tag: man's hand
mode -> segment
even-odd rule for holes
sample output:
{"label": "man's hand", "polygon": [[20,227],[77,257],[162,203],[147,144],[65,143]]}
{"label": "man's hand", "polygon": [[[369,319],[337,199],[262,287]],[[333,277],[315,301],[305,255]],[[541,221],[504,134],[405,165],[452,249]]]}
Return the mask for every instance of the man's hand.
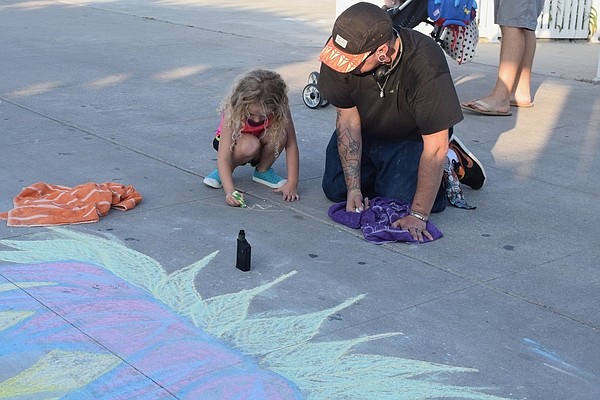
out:
{"label": "man's hand", "polygon": [[392,223],[392,227],[399,228],[407,231],[412,235],[413,239],[423,243],[425,237],[432,241],[433,239],[432,235],[427,231],[426,226],[426,222],[419,219],[411,215],[408,215],[404,217],[397,220]]}
{"label": "man's hand", "polygon": [[347,200],[346,211],[351,212],[361,212],[369,208],[369,198],[363,198],[362,192],[357,189],[353,189],[348,192],[347,196]]}

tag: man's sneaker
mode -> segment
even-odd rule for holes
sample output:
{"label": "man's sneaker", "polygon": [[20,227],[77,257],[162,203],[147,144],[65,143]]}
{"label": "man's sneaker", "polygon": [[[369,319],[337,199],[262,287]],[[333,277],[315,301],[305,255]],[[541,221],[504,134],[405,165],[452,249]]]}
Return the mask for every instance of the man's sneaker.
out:
{"label": "man's sneaker", "polygon": [[469,186],[474,189],[479,189],[484,186],[486,178],[486,174],[482,164],[466,147],[455,135],[452,135],[449,145],[449,148],[455,152],[459,160],[451,160],[455,171],[461,183]]}
{"label": "man's sneaker", "polygon": [[222,184],[218,173],[218,169],[216,169],[210,173],[207,177],[205,177],[203,181],[206,185],[216,189],[222,188]]}
{"label": "man's sneaker", "polygon": [[263,184],[271,188],[277,189],[280,188],[287,183],[287,180],[279,176],[273,169],[274,168],[270,168],[264,172],[259,172],[258,169],[255,169],[252,177],[253,181]]}

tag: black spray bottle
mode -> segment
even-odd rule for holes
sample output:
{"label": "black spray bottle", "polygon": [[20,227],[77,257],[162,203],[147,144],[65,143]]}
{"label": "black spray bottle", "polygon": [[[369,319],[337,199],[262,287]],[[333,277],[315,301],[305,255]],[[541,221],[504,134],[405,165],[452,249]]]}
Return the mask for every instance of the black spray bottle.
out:
{"label": "black spray bottle", "polygon": [[245,237],[245,231],[240,229],[237,241],[237,253],[236,268],[242,271],[246,272],[250,271],[251,267],[251,246],[247,241]]}

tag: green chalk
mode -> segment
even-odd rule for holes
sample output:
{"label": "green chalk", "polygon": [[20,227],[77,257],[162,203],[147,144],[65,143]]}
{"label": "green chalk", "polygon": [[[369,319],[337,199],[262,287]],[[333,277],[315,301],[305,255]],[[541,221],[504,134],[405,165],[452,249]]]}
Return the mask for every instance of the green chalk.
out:
{"label": "green chalk", "polygon": [[238,202],[240,202],[241,207],[243,208],[247,207],[246,202],[245,202],[242,194],[236,190],[236,191],[233,192],[232,195]]}

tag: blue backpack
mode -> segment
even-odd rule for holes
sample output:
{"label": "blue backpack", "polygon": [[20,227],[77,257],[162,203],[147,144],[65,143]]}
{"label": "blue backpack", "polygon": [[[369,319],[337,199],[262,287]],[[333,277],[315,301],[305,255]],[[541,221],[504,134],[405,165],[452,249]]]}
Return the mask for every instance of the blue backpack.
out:
{"label": "blue backpack", "polygon": [[474,18],[477,5],[475,0],[428,0],[428,17],[438,26],[448,26],[450,25],[466,27],[471,21]]}

